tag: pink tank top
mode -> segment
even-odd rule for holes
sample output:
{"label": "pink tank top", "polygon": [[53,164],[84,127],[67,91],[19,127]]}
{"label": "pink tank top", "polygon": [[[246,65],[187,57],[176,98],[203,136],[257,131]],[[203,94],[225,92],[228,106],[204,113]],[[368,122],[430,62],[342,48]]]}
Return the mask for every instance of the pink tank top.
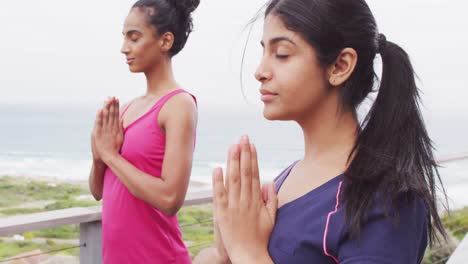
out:
{"label": "pink tank top", "polygon": [[[123,263],[127,264],[174,263],[191,263],[189,253],[183,242],[178,222],[177,216],[169,217],[149,204],[133,196],[114,173],[108,168],[105,172],[104,178],[102,223],[103,239],[103,264],[116,264]],[[167,94],[159,99],[151,109],[124,129],[124,140],[121,150],[121,155],[129,162],[142,171],[156,177],[160,177],[165,150],[165,136],[162,132],[157,122],[159,113],[164,104],[173,96],[186,91],[179,89]],[[121,117],[128,108],[130,104],[122,112]]]}

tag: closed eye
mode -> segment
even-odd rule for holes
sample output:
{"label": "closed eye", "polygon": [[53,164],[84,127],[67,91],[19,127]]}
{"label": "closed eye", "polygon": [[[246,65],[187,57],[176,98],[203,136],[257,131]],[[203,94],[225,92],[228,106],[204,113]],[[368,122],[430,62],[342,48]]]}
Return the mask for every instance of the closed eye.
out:
{"label": "closed eye", "polygon": [[279,59],[285,59],[289,57],[289,55],[285,54],[276,54],[275,57]]}

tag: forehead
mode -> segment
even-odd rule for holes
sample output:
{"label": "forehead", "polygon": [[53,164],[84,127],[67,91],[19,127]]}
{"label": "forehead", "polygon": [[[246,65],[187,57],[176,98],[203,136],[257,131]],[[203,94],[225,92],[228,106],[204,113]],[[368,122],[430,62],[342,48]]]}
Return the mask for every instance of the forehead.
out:
{"label": "forehead", "polygon": [[274,15],[268,15],[265,19],[264,24],[263,35],[262,40],[266,45],[269,40],[279,37],[285,37],[295,42],[296,43],[300,42],[302,38],[299,34],[286,28],[285,24],[283,22],[278,16]]}
{"label": "forehead", "polygon": [[124,27],[124,33],[130,30],[136,30],[134,29],[141,31],[148,30],[150,27],[148,23],[147,22],[148,17],[148,13],[144,11],[139,8],[133,8],[129,13],[124,22],[123,29]]}

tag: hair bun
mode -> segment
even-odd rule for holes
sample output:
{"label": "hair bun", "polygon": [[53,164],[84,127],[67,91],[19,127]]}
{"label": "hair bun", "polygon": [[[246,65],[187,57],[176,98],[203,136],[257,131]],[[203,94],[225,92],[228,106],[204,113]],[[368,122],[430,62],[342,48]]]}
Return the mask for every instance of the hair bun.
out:
{"label": "hair bun", "polygon": [[184,14],[188,15],[194,11],[198,6],[200,2],[200,0],[167,0],[170,1],[174,5],[176,9]]}

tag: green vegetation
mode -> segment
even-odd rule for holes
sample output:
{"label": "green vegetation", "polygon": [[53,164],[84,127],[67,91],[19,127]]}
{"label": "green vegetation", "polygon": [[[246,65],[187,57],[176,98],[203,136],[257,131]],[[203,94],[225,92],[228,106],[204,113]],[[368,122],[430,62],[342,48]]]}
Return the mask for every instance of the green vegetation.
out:
{"label": "green vegetation", "polygon": [[[0,193],[2,193],[2,198],[0,202],[0,217],[22,214],[27,214],[76,207],[83,207],[99,205],[100,202],[85,200],[76,200],[77,196],[90,194],[87,187],[83,186],[65,183],[50,183],[39,181],[34,181],[24,178],[0,177]],[[43,252],[58,248],[69,247],[70,245],[61,245],[54,240],[57,239],[79,239],[79,225],[72,225],[27,232],[22,234],[25,239],[25,242],[2,242],[0,239],[0,260],[36,249],[41,249]],[[194,256],[203,248],[209,246],[213,243],[214,237],[212,219],[212,209],[211,205],[202,205],[204,206],[185,207],[180,210],[178,216],[183,235],[192,256]],[[63,252],[62,250],[59,254],[64,254],[79,255],[79,249],[74,249]],[[30,241],[36,238],[41,238],[46,239],[44,243],[35,243]],[[29,203],[34,207],[24,207],[24,205]],[[22,205],[22,208],[14,207]]]}
{"label": "green vegetation", "polygon": [[40,208],[7,208],[9,209],[4,209],[0,210],[0,217],[3,216],[7,216],[25,214],[30,214],[44,211],[44,209]]}
{"label": "green vegetation", "polygon": [[6,243],[2,243],[4,242],[0,243],[0,260],[7,258],[26,252],[31,251],[38,248],[38,245],[34,243],[30,242],[24,242]]}
{"label": "green vegetation", "polygon": [[466,234],[468,231],[468,207],[463,208],[463,209],[451,212],[450,215],[445,216],[442,220],[443,220],[444,225],[452,232],[455,237],[459,240],[463,239]]}
{"label": "green vegetation", "polygon": [[60,200],[55,202],[55,203],[45,206],[45,210],[47,211],[64,209],[68,208],[79,207],[84,207],[95,206],[101,204],[101,203],[96,201],[80,200],[66,199],[68,200]]}
{"label": "green vegetation", "polygon": [[11,207],[30,202],[54,200],[69,200],[83,194],[89,194],[89,191],[83,186],[66,183],[49,183],[41,181],[33,181],[20,177],[16,178],[5,176],[0,178],[0,193],[2,194],[2,198],[0,201],[0,208]]}
{"label": "green vegetation", "polygon": [[[86,185],[63,183],[52,183],[41,181],[30,180],[26,178],[0,177],[0,192],[3,196],[0,200],[0,217],[41,212],[76,207],[83,207],[99,205],[100,203],[93,200],[76,200],[81,195],[89,195]],[[74,245],[63,243],[57,243],[54,239],[79,239],[79,225],[72,225],[70,226],[63,226],[23,233],[24,241],[15,241],[15,242],[0,240],[0,261],[4,259],[37,249],[39,249],[43,252],[60,249],[73,247]],[[52,253],[53,254],[71,255],[75,256],[79,255],[79,247]],[[35,238],[41,239],[45,239],[44,243],[36,242]]]}
{"label": "green vegetation", "polygon": [[201,206],[185,207],[180,210],[178,214],[178,217],[181,228],[182,229],[183,239],[188,245],[187,245],[191,255],[193,257],[202,249],[212,245],[214,240],[214,234],[212,216],[212,205],[203,205]]}
{"label": "green vegetation", "polygon": [[61,226],[53,228],[44,229],[32,232],[33,236],[36,237],[46,238],[59,239],[78,239],[79,237],[79,226],[77,225],[70,225],[68,226]]}
{"label": "green vegetation", "polygon": [[447,241],[440,237],[439,236],[439,241],[435,241],[435,243],[432,248],[428,248],[426,251],[425,257],[422,264],[442,264],[446,263],[453,251],[456,247],[458,241],[462,240],[466,234],[468,230],[468,208],[464,208],[459,210],[453,211],[450,212],[450,215],[445,215],[442,219],[443,224],[445,227],[449,235]]}
{"label": "green vegetation", "polygon": [[[0,243],[0,261],[10,258],[23,253],[39,249],[43,252],[55,251],[48,254],[53,254],[70,255],[75,256],[79,255],[79,248],[75,247],[77,245],[58,243],[53,243],[50,245],[47,243],[44,244],[25,241],[20,242],[6,243]],[[70,248],[65,250],[60,249]]]}

